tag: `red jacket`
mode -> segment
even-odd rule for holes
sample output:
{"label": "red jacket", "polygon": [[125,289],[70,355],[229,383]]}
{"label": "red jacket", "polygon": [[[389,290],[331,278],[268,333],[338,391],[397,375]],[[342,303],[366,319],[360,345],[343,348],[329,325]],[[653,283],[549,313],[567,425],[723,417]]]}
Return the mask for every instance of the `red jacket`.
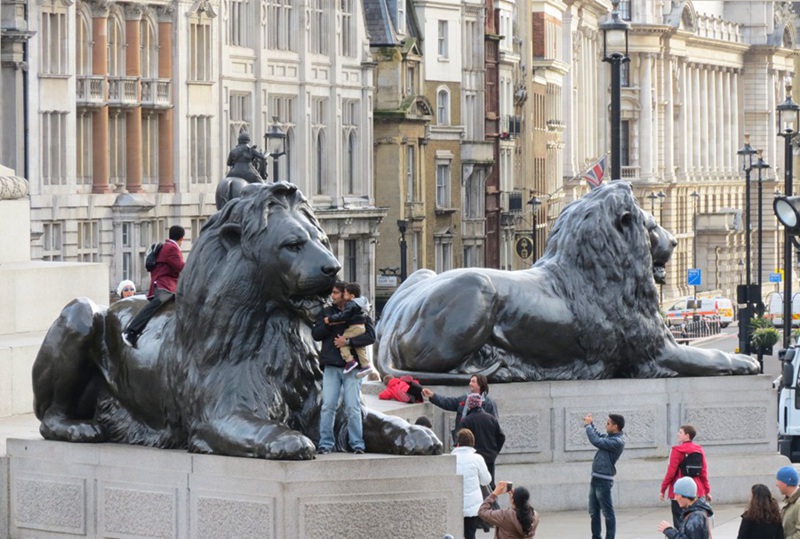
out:
{"label": "red jacket", "polygon": [[662,494],[668,491],[668,498],[674,499],[673,486],[676,481],[683,476],[679,467],[686,455],[691,453],[698,452],[702,454],[702,467],[700,475],[693,478],[697,486],[697,497],[705,496],[710,493],[710,487],[708,477],[707,463],[704,452],[701,446],[693,442],[685,442],[672,448],[667,471],[661,486],[660,494]]}
{"label": "red jacket", "polygon": [[153,296],[156,287],[175,293],[177,289],[177,284],[179,276],[184,266],[184,262],[181,249],[177,242],[167,239],[160,250],[156,260],[156,266],[151,273],[151,282],[148,297]]}
{"label": "red jacket", "polygon": [[399,378],[393,378],[388,381],[386,389],[379,394],[379,398],[383,400],[396,400],[402,402],[422,402],[421,400],[417,401],[414,397],[409,395],[408,391],[410,387],[410,382],[419,383],[410,376],[405,375]]}

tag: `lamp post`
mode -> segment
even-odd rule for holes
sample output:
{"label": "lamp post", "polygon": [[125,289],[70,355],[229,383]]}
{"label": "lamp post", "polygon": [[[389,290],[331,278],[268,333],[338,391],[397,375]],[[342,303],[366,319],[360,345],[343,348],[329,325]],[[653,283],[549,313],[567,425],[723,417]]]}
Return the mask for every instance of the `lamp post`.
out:
{"label": "lamp post", "polygon": [[[779,201],[792,197],[793,191],[792,181],[793,173],[792,139],[795,135],[800,124],[800,107],[791,99],[792,80],[788,75],[785,80],[786,90],[786,100],[776,107],[778,119],[778,135],[784,138],[785,165],[784,166],[785,174],[784,197],[776,197],[773,205],[779,220],[785,224],[779,213]],[[783,319],[784,325],[783,345],[785,349],[789,347],[792,322],[792,240],[793,236],[790,232],[790,227],[786,226],[784,241],[784,275],[785,279]]]}
{"label": "lamp post", "polygon": [[397,224],[400,234],[399,242],[400,250],[400,274],[401,282],[405,282],[407,275],[407,243],[405,237],[408,225],[408,220],[400,219],[402,220],[397,220]]}
{"label": "lamp post", "polygon": [[628,33],[631,27],[629,23],[622,19],[619,12],[619,0],[612,0],[613,7],[610,18],[599,26],[603,34],[603,61],[611,64],[611,181],[619,180],[621,176],[621,143],[620,139],[621,123],[621,67],[623,63],[630,61],[628,54]]}
{"label": "lamp post", "polygon": [[[699,206],[699,201],[700,195],[695,191],[690,194],[693,200],[694,211],[693,212],[693,268],[697,269],[697,217]],[[694,286],[694,308],[693,319],[696,315],[697,299],[697,286]]]}
{"label": "lamp post", "polygon": [[745,174],[745,284],[739,286],[737,292],[737,303],[744,303],[745,307],[739,309],[738,335],[740,352],[750,354],[750,321],[752,317],[751,296],[751,249],[750,240],[751,228],[750,175],[753,168],[753,157],[757,151],[750,146],[750,133],[745,133],[743,147],[736,152],[741,157],[743,170]]}
{"label": "lamp post", "polygon": [[762,291],[763,269],[762,270],[763,256],[763,180],[762,171],[771,167],[763,159],[763,150],[759,149],[757,152],[757,159],[753,166],[758,172],[758,186],[757,195],[758,217],[758,244],[757,279],[756,312],[759,317],[763,316],[764,310]]}
{"label": "lamp post", "polygon": [[532,229],[531,233],[532,247],[532,263],[535,263],[537,259],[537,210],[538,206],[542,204],[541,200],[534,196],[526,203],[531,205],[532,219]]}
{"label": "lamp post", "polygon": [[278,182],[278,175],[279,167],[278,158],[286,153],[285,148],[286,134],[280,126],[278,116],[272,116],[273,123],[270,128],[264,136],[265,140],[265,146],[269,151],[268,155],[272,158],[273,164],[273,182]]}

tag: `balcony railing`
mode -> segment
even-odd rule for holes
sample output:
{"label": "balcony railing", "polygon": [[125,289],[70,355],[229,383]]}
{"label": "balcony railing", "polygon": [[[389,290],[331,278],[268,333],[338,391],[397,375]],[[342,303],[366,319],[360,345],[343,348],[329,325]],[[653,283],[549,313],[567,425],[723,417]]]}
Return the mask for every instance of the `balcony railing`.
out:
{"label": "balcony railing", "polygon": [[632,179],[639,177],[640,166],[621,166],[621,171],[622,179]]}
{"label": "balcony railing", "polygon": [[110,106],[136,106],[139,102],[139,77],[109,77],[108,82],[108,88],[109,92],[108,101]]}
{"label": "balcony railing", "polygon": [[142,91],[141,101],[143,106],[158,107],[167,107],[171,105],[171,80],[167,79],[141,79]]}
{"label": "balcony railing", "polygon": [[78,105],[89,106],[102,106],[105,102],[105,80],[103,76],[78,76],[76,92]]}

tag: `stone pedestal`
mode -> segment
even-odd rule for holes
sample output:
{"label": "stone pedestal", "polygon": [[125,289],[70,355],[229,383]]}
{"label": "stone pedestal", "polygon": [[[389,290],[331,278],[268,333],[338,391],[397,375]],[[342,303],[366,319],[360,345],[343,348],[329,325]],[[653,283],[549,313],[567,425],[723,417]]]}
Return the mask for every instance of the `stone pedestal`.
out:
{"label": "stone pedestal", "polygon": [[70,262],[52,262],[30,261],[30,206],[27,194],[27,183],[24,179],[13,176],[13,171],[0,165],[0,228],[2,235],[0,246],[0,296],[2,303],[0,310],[0,417],[32,412],[31,367],[46,332],[66,304],[77,296],[86,296],[101,304],[108,303],[108,272],[105,265]]}

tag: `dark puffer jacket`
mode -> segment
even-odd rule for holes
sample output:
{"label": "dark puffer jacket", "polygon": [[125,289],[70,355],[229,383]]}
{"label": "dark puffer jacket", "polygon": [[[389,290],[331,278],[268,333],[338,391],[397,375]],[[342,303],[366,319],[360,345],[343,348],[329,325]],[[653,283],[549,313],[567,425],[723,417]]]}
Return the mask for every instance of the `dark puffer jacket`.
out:
{"label": "dark puffer jacket", "polygon": [[670,539],[710,539],[710,518],[713,514],[713,509],[702,500],[699,499],[683,510],[681,517],[683,524],[681,531],[671,527],[664,530],[664,535]]}
{"label": "dark puffer jacket", "polygon": [[[316,321],[312,329],[312,336],[315,341],[321,342],[321,348],[319,356],[319,362],[321,367],[329,366],[341,368],[344,368],[345,362],[342,358],[339,350],[333,342],[334,338],[342,334],[347,328],[347,324],[341,324],[325,325],[324,318],[341,312],[336,306],[329,306],[324,308],[318,316]],[[369,316],[365,316],[365,325],[366,332],[362,335],[350,339],[351,346],[356,347],[363,347],[371,345],[375,342],[375,331],[373,322]]]}

